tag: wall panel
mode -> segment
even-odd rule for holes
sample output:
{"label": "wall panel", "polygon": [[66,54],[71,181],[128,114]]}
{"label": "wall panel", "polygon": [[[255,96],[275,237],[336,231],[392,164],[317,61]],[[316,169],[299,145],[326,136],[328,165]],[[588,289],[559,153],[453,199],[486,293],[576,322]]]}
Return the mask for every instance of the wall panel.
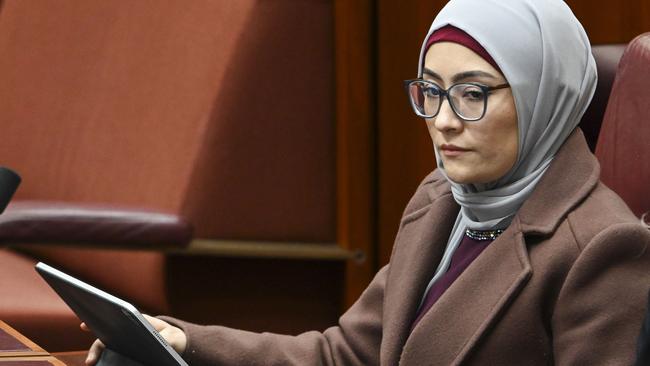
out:
{"label": "wall panel", "polygon": [[574,12],[585,28],[593,44],[627,43],[637,35],[650,30],[650,2],[643,0],[611,1],[598,0],[594,1],[582,0],[567,0],[567,2]]}

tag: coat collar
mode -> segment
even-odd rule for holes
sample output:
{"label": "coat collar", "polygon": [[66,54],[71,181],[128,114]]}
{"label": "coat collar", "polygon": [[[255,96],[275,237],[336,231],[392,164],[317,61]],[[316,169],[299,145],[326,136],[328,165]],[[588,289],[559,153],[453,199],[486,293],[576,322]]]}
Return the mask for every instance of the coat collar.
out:
{"label": "coat collar", "polygon": [[[589,150],[582,131],[578,128],[572,133],[554,159],[551,165],[530,197],[520,209],[517,215],[521,225],[521,229],[524,233],[544,236],[552,234],[570,211],[583,201],[599,182],[600,166],[595,157]],[[560,197],[563,199],[554,199]]]}
{"label": "coat collar", "polygon": [[[425,179],[421,188],[427,191],[426,195],[416,195],[415,209],[403,217],[391,262],[384,307],[384,337],[382,341],[382,365],[395,365],[399,362],[404,365],[436,364],[455,365],[463,361],[481,337],[525,286],[532,273],[525,241],[526,234],[551,235],[571,209],[580,203],[597,184],[599,171],[598,163],[588,149],[582,133],[578,128],[567,140],[531,196],[517,213],[510,227],[477,258],[468,272],[462,274],[409,334],[411,324],[423,293],[439,262],[459,209],[453,198],[448,184],[441,182],[441,175],[435,172]],[[485,278],[499,279],[486,284]]]}

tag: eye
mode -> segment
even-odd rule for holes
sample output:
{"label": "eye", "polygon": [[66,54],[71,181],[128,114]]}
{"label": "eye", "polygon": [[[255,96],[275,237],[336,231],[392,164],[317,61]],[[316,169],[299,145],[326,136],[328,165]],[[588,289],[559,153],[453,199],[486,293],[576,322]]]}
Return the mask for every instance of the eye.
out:
{"label": "eye", "polygon": [[482,102],[485,98],[485,94],[481,88],[477,86],[471,85],[463,86],[461,96],[464,101],[471,102]]}
{"label": "eye", "polygon": [[427,86],[423,87],[423,94],[427,97],[436,98],[440,96],[440,89],[434,86]]}

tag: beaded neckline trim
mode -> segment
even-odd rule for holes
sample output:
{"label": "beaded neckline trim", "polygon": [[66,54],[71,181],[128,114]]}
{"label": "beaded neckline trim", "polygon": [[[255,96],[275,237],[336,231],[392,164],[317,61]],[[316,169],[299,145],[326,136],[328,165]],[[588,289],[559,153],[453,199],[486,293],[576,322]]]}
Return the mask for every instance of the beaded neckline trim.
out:
{"label": "beaded neckline trim", "polygon": [[469,229],[470,228],[466,229],[466,235],[470,238],[476,240],[482,241],[483,240],[494,240],[505,231],[502,229],[490,230],[484,231]]}

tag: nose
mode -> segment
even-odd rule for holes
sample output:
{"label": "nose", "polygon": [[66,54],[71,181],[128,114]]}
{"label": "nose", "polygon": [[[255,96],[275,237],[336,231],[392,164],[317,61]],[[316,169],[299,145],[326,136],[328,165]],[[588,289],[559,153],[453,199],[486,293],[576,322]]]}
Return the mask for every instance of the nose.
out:
{"label": "nose", "polygon": [[435,128],[441,132],[458,132],[462,131],[463,126],[463,122],[456,114],[453,110],[448,100],[445,98],[442,103],[439,111],[437,115],[433,119],[433,124]]}

